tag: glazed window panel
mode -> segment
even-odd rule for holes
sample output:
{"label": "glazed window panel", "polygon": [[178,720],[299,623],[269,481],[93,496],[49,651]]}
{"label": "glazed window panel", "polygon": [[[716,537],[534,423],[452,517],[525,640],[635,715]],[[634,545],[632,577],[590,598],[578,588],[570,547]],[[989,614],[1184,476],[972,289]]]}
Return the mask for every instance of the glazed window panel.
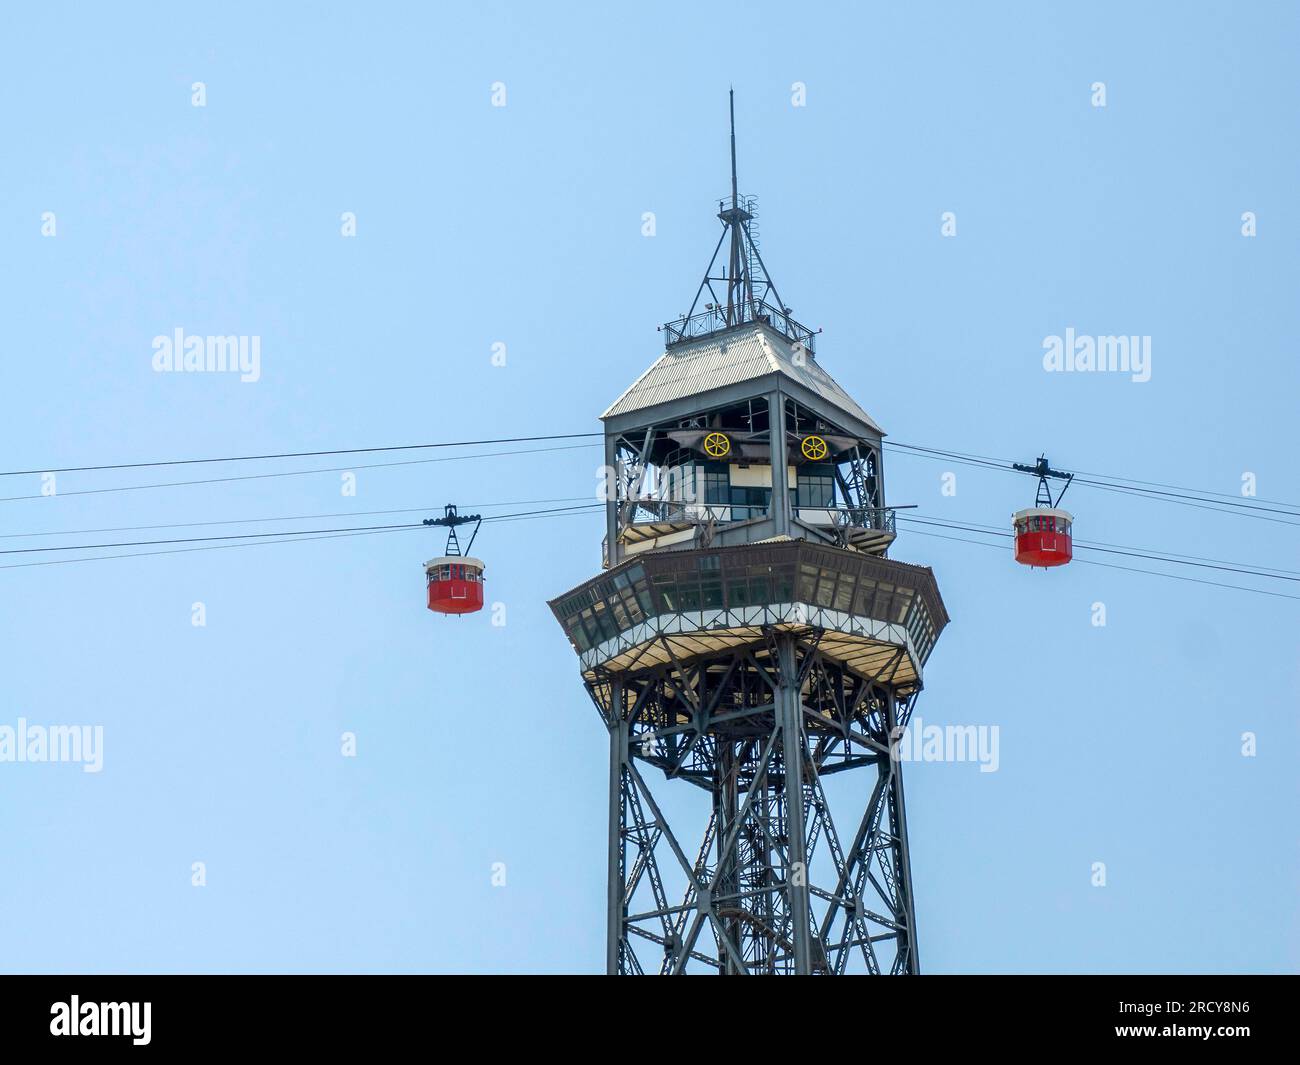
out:
{"label": "glazed window panel", "polygon": [[768,512],[771,489],[752,486],[733,486],[730,491],[730,503],[734,509],[733,518],[739,520],[763,515]]}
{"label": "glazed window panel", "polygon": [[622,631],[630,627],[630,621],[624,604],[621,599],[617,598],[612,600],[610,605],[611,611],[617,631]]}
{"label": "glazed window panel", "polygon": [[610,611],[605,604],[601,603],[594,608],[594,617],[600,640],[608,639],[617,635],[618,631]]}
{"label": "glazed window panel", "polygon": [[922,663],[927,660],[934,646],[935,640],[933,629],[927,624],[922,629],[919,638],[914,638],[914,644],[918,656]]}
{"label": "glazed window panel", "polygon": [[850,612],[855,588],[854,578],[852,574],[841,573],[833,603],[833,609],[846,613]]}
{"label": "glazed window panel", "polygon": [[593,646],[599,643],[602,638],[600,633],[599,624],[596,617],[596,611],[593,605],[583,612],[582,619],[589,638]]}
{"label": "glazed window panel", "polygon": [[828,508],[834,506],[835,488],[834,476],[830,467],[820,465],[802,467],[797,474],[797,485],[796,506],[806,508]]}
{"label": "glazed window panel", "polygon": [[630,588],[623,593],[623,603],[629,617],[633,624],[639,623],[647,616],[642,607],[641,602]]}
{"label": "glazed window panel", "polygon": [[[672,574],[655,573],[650,580],[650,588],[652,603],[659,609],[670,611],[675,610],[675,582]],[[647,613],[651,612],[647,608]]]}
{"label": "glazed window panel", "polygon": [[922,623],[921,618],[925,611],[922,600],[918,598],[914,597],[904,623],[906,629],[915,636],[916,633]]}
{"label": "glazed window panel", "polygon": [[774,593],[773,602],[788,602],[794,600],[795,584],[795,575],[793,566],[778,566],[773,569],[773,576]]}
{"label": "glazed window panel", "polygon": [[859,616],[866,617],[871,617],[877,587],[876,582],[866,578],[861,578],[858,583],[854,601],[853,613]]}
{"label": "glazed window panel", "polygon": [[935,630],[927,611],[918,603],[918,608],[912,611],[908,627],[916,653],[923,663],[927,658],[935,643]]}
{"label": "glazed window panel", "polygon": [[726,589],[726,604],[728,608],[740,608],[750,605],[749,586],[743,574],[729,576]]}
{"label": "glazed window panel", "polygon": [[894,598],[890,620],[899,623],[903,623],[907,617],[914,595],[913,590],[899,588],[896,593]]}
{"label": "glazed window panel", "polygon": [[800,564],[799,589],[799,598],[808,602],[812,602],[814,598],[817,579],[819,571],[816,567],[806,564]]}
{"label": "glazed window panel", "polygon": [[592,608],[588,607],[578,616],[578,620],[585,634],[588,647],[594,647],[599,641],[599,635]]}
{"label": "glazed window panel", "polygon": [[584,652],[590,649],[591,643],[583,626],[579,617],[570,618],[568,629],[571,638],[575,646],[580,652]]}
{"label": "glazed window panel", "polygon": [[894,591],[894,584],[881,582],[877,586],[876,598],[872,610],[872,616],[881,619],[889,618],[889,609]]}
{"label": "glazed window panel", "polygon": [[833,599],[837,575],[833,570],[822,568],[819,572],[819,579],[813,603],[821,607],[829,607]]}
{"label": "glazed window panel", "polygon": [[726,504],[729,500],[730,487],[729,470],[726,466],[710,468],[706,466],[703,473],[704,495],[704,503],[709,504]]}

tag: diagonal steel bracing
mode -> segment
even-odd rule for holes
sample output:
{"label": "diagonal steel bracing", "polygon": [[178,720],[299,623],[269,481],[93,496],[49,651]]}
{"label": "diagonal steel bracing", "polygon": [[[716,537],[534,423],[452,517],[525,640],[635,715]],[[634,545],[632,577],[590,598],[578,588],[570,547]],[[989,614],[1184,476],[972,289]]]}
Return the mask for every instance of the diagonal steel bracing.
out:
{"label": "diagonal steel bracing", "polygon": [[[906,722],[916,692],[898,690],[889,682],[896,660],[885,661],[873,677],[857,673],[820,651],[817,641],[770,629],[755,646],[686,660],[670,646],[667,663],[642,671],[597,677],[588,684],[611,732],[608,969],[612,973],[907,973],[917,972],[915,926],[901,774],[890,752],[895,729]],[[831,793],[823,780],[858,769]],[[854,833],[841,834],[832,811],[835,805]]]}

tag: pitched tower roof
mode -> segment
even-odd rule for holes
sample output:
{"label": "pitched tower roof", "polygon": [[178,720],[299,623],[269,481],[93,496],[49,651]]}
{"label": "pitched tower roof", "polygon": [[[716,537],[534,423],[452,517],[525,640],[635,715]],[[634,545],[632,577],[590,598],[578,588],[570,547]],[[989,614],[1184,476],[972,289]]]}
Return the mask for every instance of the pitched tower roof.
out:
{"label": "pitched tower roof", "polygon": [[709,393],[732,386],[779,378],[802,387],[830,406],[883,436],[883,430],[810,354],[803,350],[801,359],[795,344],[769,326],[753,324],[669,347],[601,416],[604,421],[690,397],[707,402]]}
{"label": "pitched tower roof", "polygon": [[[718,205],[722,234],[687,314],[661,328],[666,338],[665,352],[602,414],[602,420],[627,425],[626,417],[668,405],[678,408],[655,412],[668,417],[676,416],[685,401],[724,401],[767,393],[778,382],[788,394],[817,406],[826,405],[852,423],[843,427],[882,436],[884,431],[814,358],[815,331],[797,322],[781,299],[763,261],[754,236],[754,201],[737,192],[734,97],[731,93],[731,198]],[[725,261],[719,262],[725,245]]]}

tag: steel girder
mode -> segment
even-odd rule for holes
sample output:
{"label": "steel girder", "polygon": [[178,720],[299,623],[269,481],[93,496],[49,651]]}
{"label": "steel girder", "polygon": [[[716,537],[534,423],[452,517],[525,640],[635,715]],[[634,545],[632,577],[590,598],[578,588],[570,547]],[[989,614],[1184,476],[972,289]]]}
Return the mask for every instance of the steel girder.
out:
{"label": "steel girder", "polygon": [[[808,639],[770,628],[760,644],[683,663],[672,654],[667,664],[640,672],[598,675],[587,684],[610,733],[608,935],[607,971],[612,974],[715,972],[727,974],[916,973],[919,967],[900,765],[889,753],[911,712],[916,692],[901,693],[889,683],[890,669],[868,678],[819,652],[817,635]],[[852,815],[852,836],[844,836],[836,825],[824,780],[852,768],[867,771],[835,782],[837,806]],[[685,829],[691,818],[685,793],[696,800],[694,841]],[[695,789],[667,786],[676,779],[696,785]]]}

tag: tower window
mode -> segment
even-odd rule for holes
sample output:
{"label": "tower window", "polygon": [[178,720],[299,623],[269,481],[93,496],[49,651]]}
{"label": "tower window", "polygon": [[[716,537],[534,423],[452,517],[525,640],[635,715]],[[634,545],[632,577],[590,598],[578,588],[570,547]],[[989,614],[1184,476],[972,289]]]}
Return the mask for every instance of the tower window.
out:
{"label": "tower window", "polygon": [[803,508],[829,508],[835,506],[835,490],[834,467],[829,465],[809,464],[799,468],[797,478],[796,506]]}
{"label": "tower window", "polygon": [[730,486],[728,465],[724,463],[705,463],[703,467],[703,477],[704,503],[709,504],[726,504],[730,502],[729,496]]}
{"label": "tower window", "polygon": [[730,502],[734,508],[743,508],[737,513],[733,514],[733,518],[742,519],[767,513],[771,490],[765,487],[743,486],[733,486],[730,491]]}

